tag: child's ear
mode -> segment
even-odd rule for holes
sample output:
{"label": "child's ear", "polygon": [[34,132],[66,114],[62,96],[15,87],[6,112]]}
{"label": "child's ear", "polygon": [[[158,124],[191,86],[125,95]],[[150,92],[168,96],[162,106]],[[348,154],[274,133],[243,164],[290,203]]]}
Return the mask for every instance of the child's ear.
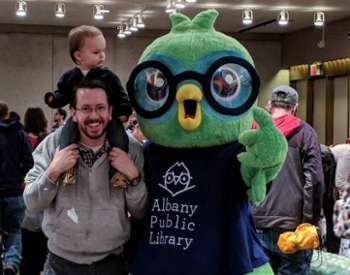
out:
{"label": "child's ear", "polygon": [[79,65],[81,62],[81,55],[80,51],[75,51],[73,54],[75,61],[75,63]]}

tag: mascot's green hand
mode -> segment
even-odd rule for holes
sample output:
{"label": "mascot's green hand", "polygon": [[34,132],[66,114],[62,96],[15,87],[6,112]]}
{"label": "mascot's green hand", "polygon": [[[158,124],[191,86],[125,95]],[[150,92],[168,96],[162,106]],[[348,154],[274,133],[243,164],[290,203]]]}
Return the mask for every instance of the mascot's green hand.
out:
{"label": "mascot's green hand", "polygon": [[259,204],[264,199],[266,192],[266,183],[270,182],[277,175],[283,164],[288,149],[286,139],[274,125],[270,115],[264,110],[258,107],[254,107],[253,112],[254,119],[260,127],[258,129],[245,131],[239,137],[239,142],[246,146],[246,151],[238,155],[238,158],[241,163],[241,173],[244,181],[248,188],[248,198],[255,204]]}

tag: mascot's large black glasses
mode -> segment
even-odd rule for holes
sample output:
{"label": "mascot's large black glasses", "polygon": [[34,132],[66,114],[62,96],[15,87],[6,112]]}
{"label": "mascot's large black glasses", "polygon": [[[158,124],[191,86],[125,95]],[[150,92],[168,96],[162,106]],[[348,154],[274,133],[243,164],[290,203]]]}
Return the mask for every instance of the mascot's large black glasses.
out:
{"label": "mascot's large black glasses", "polygon": [[176,93],[176,89],[179,83],[194,80],[200,83],[203,89],[204,95],[211,106],[219,113],[230,115],[238,115],[244,113],[254,104],[259,92],[260,81],[255,69],[252,65],[243,59],[231,56],[221,58],[217,60],[210,66],[204,75],[194,71],[186,71],[177,75],[173,75],[169,68],[159,61],[147,61],[139,64],[132,72],[127,85],[127,89],[132,103],[137,113],[146,118],[153,118],[158,117],[166,112],[170,107],[175,99]]}

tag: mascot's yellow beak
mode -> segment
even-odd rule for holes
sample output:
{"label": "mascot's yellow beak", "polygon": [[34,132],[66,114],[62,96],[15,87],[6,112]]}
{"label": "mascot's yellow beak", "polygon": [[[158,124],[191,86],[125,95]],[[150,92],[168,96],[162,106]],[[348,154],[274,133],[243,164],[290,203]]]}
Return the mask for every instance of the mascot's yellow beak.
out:
{"label": "mascot's yellow beak", "polygon": [[186,130],[190,131],[196,129],[201,123],[202,117],[200,101],[202,100],[203,96],[202,92],[199,87],[193,84],[183,84],[178,90],[176,95],[176,99],[178,103],[178,120],[181,126]]}

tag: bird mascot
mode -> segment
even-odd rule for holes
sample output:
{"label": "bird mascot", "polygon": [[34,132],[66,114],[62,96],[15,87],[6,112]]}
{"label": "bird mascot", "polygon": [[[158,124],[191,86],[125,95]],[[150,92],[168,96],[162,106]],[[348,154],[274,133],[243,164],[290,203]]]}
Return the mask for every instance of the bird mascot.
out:
{"label": "bird mascot", "polygon": [[[145,177],[149,195],[149,211],[145,221],[142,238],[138,245],[131,269],[132,275],[208,275],[273,274],[270,266],[257,237],[249,203],[257,204],[263,200],[266,192],[266,184],[272,180],[280,170],[286,156],[287,146],[285,139],[275,127],[268,113],[262,109],[255,106],[259,91],[259,78],[252,59],[246,49],[236,40],[215,30],[214,24],[218,14],[215,10],[208,10],[198,14],[193,20],[178,12],[171,15],[172,28],[169,33],[157,39],[147,47],[130,76],[127,86],[128,92],[142,130],[148,141],[144,147]],[[252,131],[253,120],[260,126]]]}

